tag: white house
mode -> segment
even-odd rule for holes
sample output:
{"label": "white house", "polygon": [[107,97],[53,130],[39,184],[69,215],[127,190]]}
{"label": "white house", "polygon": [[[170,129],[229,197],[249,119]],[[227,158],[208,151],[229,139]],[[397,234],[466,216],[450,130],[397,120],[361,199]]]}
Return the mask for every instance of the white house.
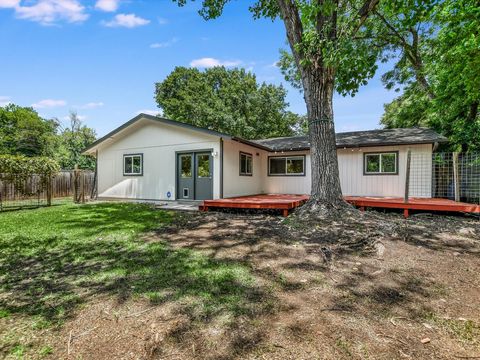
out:
{"label": "white house", "polygon": [[[99,198],[150,200],[194,200],[217,199],[244,195],[263,194],[309,194],[311,186],[311,169],[308,136],[299,136],[250,141],[233,136],[175,121],[144,114],[140,114],[95,142],[83,152],[97,157],[98,191]],[[405,190],[407,151],[424,156],[412,156],[410,185],[414,192],[410,196],[431,197],[432,183],[431,176],[414,177],[415,168],[431,168],[431,153],[439,143],[447,140],[430,129],[411,128],[404,129],[377,130],[342,133],[337,134],[337,142],[340,177],[343,194],[351,196],[383,196],[402,197]],[[421,163],[415,164],[416,159],[422,159]]]}

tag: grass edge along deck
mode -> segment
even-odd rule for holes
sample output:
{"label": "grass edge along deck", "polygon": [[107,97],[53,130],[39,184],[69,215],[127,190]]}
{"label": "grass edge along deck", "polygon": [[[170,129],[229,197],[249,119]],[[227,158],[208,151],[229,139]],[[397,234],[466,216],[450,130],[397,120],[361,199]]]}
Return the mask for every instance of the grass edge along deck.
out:
{"label": "grass edge along deck", "polygon": [[[404,202],[404,198],[394,197],[375,197],[345,196],[345,200],[351,204],[363,210],[367,208],[387,208],[403,210],[404,216],[408,217],[411,210],[472,213],[480,214],[480,205],[461,202],[457,202],[448,199],[432,198],[410,198],[408,202]],[[227,208],[250,209],[268,209],[281,210],[283,216],[288,216],[289,211],[304,204],[309,199],[309,195],[273,194],[259,194],[212,200],[206,200],[199,206],[199,210],[207,211],[211,208]]]}

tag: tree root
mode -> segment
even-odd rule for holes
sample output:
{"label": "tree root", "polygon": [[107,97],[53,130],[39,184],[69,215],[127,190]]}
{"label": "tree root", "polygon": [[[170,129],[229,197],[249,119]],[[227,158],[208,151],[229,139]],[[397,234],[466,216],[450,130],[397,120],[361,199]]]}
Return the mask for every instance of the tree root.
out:
{"label": "tree root", "polygon": [[322,253],[328,252],[332,254],[331,259],[335,254],[348,253],[372,253],[377,252],[376,243],[385,237],[389,237],[396,233],[396,227],[389,223],[385,222],[385,219],[374,213],[361,212],[346,202],[340,200],[332,204],[309,200],[306,204],[296,210],[288,219],[288,223],[292,232],[297,232],[300,237],[308,241],[322,244]]}

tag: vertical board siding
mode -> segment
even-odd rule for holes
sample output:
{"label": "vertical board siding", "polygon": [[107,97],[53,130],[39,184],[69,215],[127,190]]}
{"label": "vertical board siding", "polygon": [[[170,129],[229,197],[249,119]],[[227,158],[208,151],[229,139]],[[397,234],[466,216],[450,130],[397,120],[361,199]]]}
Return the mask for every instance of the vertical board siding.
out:
{"label": "vertical board siding", "polygon": [[[372,147],[346,149],[338,149],[338,155],[340,178],[343,195],[348,196],[371,196],[394,197],[403,197],[405,192],[405,185],[407,152],[409,148],[412,154],[411,169],[410,177],[411,187],[417,189],[409,196],[426,197],[431,197],[431,165],[432,145],[428,144],[412,145]],[[364,154],[368,152],[387,152],[390,151],[398,151],[398,175],[365,175],[363,169],[364,164],[363,161]],[[429,176],[419,176],[419,170],[427,167]]]}
{"label": "vertical board siding", "polygon": [[[265,193],[265,176],[266,170],[265,166],[266,152],[257,148],[237,142],[238,141],[225,140],[224,145],[224,197],[231,197],[258,194]],[[240,152],[248,153],[252,155],[253,161],[252,176],[240,176],[240,165],[239,160]]]}
{"label": "vertical board siding", "polygon": [[[175,126],[144,119],[125,131],[117,135],[114,142],[99,148],[98,155],[98,187],[99,197],[108,198],[142,199],[149,200],[174,200],[176,196],[176,152],[182,151],[209,150],[214,151],[213,162],[213,197],[218,199],[220,192],[220,146],[219,137]],[[143,153],[143,176],[123,176],[123,155],[129,153]],[[170,193],[171,197],[166,196]]]}
{"label": "vertical board siding", "polygon": [[[311,194],[311,171],[310,152],[300,152],[268,153],[265,160],[266,166],[264,174],[266,178],[266,187],[267,193],[276,194]],[[268,176],[268,156],[294,156],[299,155],[305,156],[305,176]]]}

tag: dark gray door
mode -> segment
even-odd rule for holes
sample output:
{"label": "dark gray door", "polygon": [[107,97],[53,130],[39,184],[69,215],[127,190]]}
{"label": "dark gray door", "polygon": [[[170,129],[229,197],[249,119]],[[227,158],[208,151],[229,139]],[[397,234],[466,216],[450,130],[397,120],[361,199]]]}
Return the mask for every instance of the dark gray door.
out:
{"label": "dark gray door", "polygon": [[177,194],[177,200],[186,199],[193,200],[194,198],[194,153],[183,153],[177,155]]}
{"label": "dark gray door", "polygon": [[213,166],[212,157],[210,152],[204,152],[200,153],[195,153],[195,200],[205,200],[213,198]]}

